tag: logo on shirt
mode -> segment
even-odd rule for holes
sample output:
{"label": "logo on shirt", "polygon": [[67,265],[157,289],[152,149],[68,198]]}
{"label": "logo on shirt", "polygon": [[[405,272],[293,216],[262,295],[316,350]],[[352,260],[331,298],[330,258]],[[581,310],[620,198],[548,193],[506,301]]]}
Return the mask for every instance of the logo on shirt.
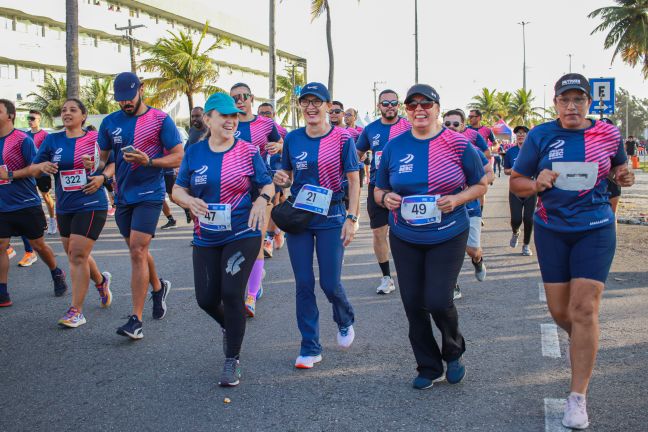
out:
{"label": "logo on shirt", "polygon": [[376,135],[372,137],[372,146],[378,146],[380,143],[380,134],[376,134]]}
{"label": "logo on shirt", "polygon": [[548,156],[549,160],[562,159],[564,156],[564,148],[565,141],[563,140],[557,140],[557,141],[549,145],[550,150]]}
{"label": "logo on shirt", "polygon": [[412,162],[414,158],[414,154],[408,154],[403,158],[398,161],[401,162],[398,173],[400,174],[403,173],[409,173],[413,172],[413,166]]}
{"label": "logo on shirt", "polygon": [[414,158],[413,154],[407,154],[405,158],[401,159],[400,162],[404,164],[407,164],[412,162]]}
{"label": "logo on shirt", "polygon": [[122,138],[120,134],[122,133],[122,128],[119,127],[115,129],[111,134],[113,137],[113,144],[117,145],[122,144]]}
{"label": "logo on shirt", "polygon": [[207,184],[207,182],[208,176],[206,175],[207,169],[208,171],[208,166],[204,165],[199,169],[195,171],[195,173],[194,178],[193,176],[194,185],[202,185]]}
{"label": "logo on shirt", "polygon": [[234,137],[237,138],[239,138],[241,134],[242,133],[238,130],[234,133]]}
{"label": "logo on shirt", "polygon": [[208,167],[207,165],[203,165],[201,168],[195,171],[197,174],[202,175],[206,173],[208,169]]}
{"label": "logo on shirt", "polygon": [[53,157],[52,158],[52,162],[60,162],[62,157],[63,148],[57,148]]}
{"label": "logo on shirt", "polygon": [[303,152],[295,158],[297,160],[296,165],[296,170],[304,170],[308,169],[308,161],[304,160],[307,158],[308,154],[307,152]]}

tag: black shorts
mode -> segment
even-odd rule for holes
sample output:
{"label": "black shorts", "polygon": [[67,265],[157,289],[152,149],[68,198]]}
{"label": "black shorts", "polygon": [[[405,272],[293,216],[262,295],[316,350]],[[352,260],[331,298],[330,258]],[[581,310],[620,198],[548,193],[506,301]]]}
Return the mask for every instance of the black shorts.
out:
{"label": "black shorts", "polygon": [[621,187],[616,183],[612,181],[608,180],[608,191],[610,194],[610,198],[615,198],[620,196],[621,194]]}
{"label": "black shorts", "polygon": [[63,214],[58,213],[56,214],[59,232],[61,237],[69,238],[71,234],[82,236],[96,241],[99,237],[107,219],[107,210],[98,210],[96,211],[83,212]]}
{"label": "black shorts", "polygon": [[39,191],[43,193],[47,193],[51,190],[52,184],[52,180],[50,176],[51,175],[43,175],[40,177],[36,178],[36,185]]}
{"label": "black shorts", "polygon": [[388,223],[389,210],[385,208],[380,206],[375,202],[374,197],[374,193],[375,185],[369,184],[368,188],[367,203],[367,211],[369,215],[370,221],[370,228],[375,229],[380,228],[387,225]]}
{"label": "black shorts", "polygon": [[166,174],[165,172],[164,177],[164,179],[166,191],[170,198],[172,195],[172,190],[176,180],[176,178],[175,174]]}
{"label": "black shorts", "polygon": [[11,212],[0,212],[0,238],[9,238],[13,236],[24,236],[30,240],[34,240],[43,237],[47,224],[42,207],[39,205],[26,208]]}

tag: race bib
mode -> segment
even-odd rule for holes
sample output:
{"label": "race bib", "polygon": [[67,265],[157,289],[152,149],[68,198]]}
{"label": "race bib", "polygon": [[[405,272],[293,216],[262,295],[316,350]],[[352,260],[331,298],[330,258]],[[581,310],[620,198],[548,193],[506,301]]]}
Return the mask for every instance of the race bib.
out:
{"label": "race bib", "polygon": [[556,188],[569,191],[578,191],[589,190],[595,187],[598,176],[598,162],[552,162],[552,170],[558,172],[560,176],[556,179],[555,186]]}
{"label": "race bib", "polygon": [[61,184],[63,191],[68,192],[77,191],[82,190],[87,183],[86,173],[85,169],[77,169],[71,170],[60,171],[60,178]]}
{"label": "race bib", "polygon": [[376,170],[377,168],[378,170],[381,159],[383,151],[376,151],[374,157]]}
{"label": "race bib", "polygon": [[100,152],[98,144],[99,143],[95,143],[94,149],[93,162],[93,168],[92,173],[95,173],[98,169],[100,162]]}
{"label": "race bib", "polygon": [[293,207],[321,215],[328,215],[328,213],[332,196],[332,190],[325,188],[307,184],[302,187],[297,196],[293,205]]}
{"label": "race bib", "polygon": [[214,231],[231,231],[231,204],[208,204],[208,211],[203,216],[199,217],[199,226],[203,229]]}
{"label": "race bib", "polygon": [[[9,179],[3,180],[0,179],[0,185],[5,185],[11,183]],[[0,165],[0,168],[3,168],[4,171],[8,173],[8,170],[7,165]]]}
{"label": "race bib", "polygon": [[414,226],[426,225],[441,222],[441,212],[437,207],[437,201],[440,197],[440,195],[415,195],[411,196],[403,197],[401,204],[401,214],[407,223]]}

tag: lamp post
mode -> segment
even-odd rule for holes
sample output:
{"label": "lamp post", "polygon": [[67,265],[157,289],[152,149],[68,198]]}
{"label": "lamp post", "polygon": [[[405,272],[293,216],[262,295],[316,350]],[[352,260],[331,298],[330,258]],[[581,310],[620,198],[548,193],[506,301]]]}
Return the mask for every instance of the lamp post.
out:
{"label": "lamp post", "polygon": [[531,23],[529,22],[522,21],[518,23],[518,24],[522,26],[523,43],[523,88],[526,93],[526,52],[525,31],[525,26]]}
{"label": "lamp post", "polygon": [[418,32],[418,0],[415,0],[415,19],[414,17],[415,23],[414,22],[415,30],[414,34],[415,38],[415,84],[419,83],[419,55]]}
{"label": "lamp post", "polygon": [[573,72],[572,71],[572,60],[573,54],[568,54],[569,60],[569,73]]}
{"label": "lamp post", "polygon": [[375,118],[378,114],[377,107],[377,84],[383,84],[386,82],[382,81],[375,82],[377,81],[373,82],[373,86],[374,102],[374,116]]}

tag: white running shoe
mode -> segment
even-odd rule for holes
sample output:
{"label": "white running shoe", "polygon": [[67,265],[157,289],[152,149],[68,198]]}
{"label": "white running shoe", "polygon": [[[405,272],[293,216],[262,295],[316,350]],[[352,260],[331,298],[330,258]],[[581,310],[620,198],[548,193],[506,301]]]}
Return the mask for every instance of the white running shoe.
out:
{"label": "white running shoe", "polygon": [[589,424],[587,411],[586,408],[586,398],[582,395],[574,393],[571,393],[567,399],[562,423],[564,427],[580,430],[588,428]]}
{"label": "white running shoe", "polygon": [[308,369],[313,368],[314,365],[322,361],[322,355],[318,355],[314,356],[298,356],[295,362],[295,367],[299,369]]}
{"label": "white running shoe", "polygon": [[512,248],[516,248],[518,244],[520,234],[519,232],[515,233],[514,231],[510,240],[510,247]]}
{"label": "white running shoe", "polygon": [[353,325],[348,326],[340,328],[337,334],[337,342],[340,347],[345,348],[349,348],[352,344],[354,340],[355,336]]}
{"label": "white running shoe", "polygon": [[57,232],[57,225],[56,218],[54,218],[50,217],[49,219],[47,231],[47,234],[51,235],[55,235]]}
{"label": "white running shoe", "polygon": [[532,256],[533,254],[529,246],[530,245],[523,245],[522,250],[522,255],[525,256]]}
{"label": "white running shoe", "polygon": [[393,279],[389,276],[383,276],[380,284],[377,288],[376,292],[378,293],[376,294],[388,294],[394,291],[395,287]]}

